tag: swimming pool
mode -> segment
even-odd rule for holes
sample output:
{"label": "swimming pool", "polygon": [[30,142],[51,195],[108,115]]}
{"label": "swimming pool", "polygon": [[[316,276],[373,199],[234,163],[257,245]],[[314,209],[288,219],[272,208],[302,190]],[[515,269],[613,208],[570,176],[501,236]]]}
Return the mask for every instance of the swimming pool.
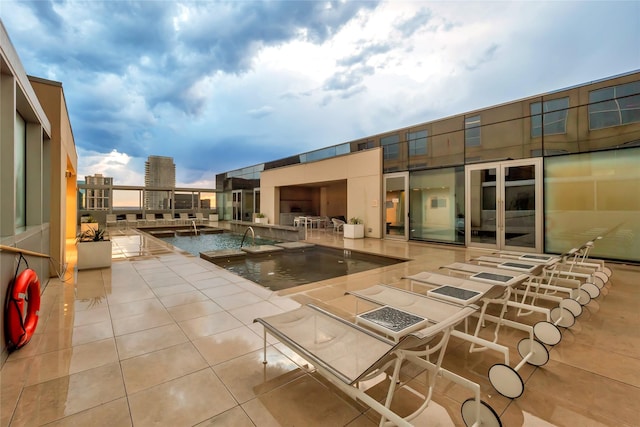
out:
{"label": "swimming pool", "polygon": [[[405,260],[317,246],[306,248],[276,252],[258,255],[248,255],[241,257],[226,257],[213,261],[218,265],[233,273],[272,290],[282,290],[305,284],[342,276],[395,264]],[[239,249],[242,235],[224,233],[222,234],[191,236],[178,236],[162,239],[199,257],[199,252],[206,252],[214,250]],[[256,246],[275,243],[256,238]]]}
{"label": "swimming pool", "polygon": [[[184,250],[196,256],[201,252],[216,250],[235,249],[240,249],[240,245],[242,241],[243,236],[239,234],[224,232],[226,233],[208,234],[200,234],[196,236],[184,236],[176,235],[169,237],[161,237],[161,239],[174,246]],[[278,243],[275,241],[262,238],[256,236],[255,241],[255,245],[264,245]],[[254,241],[249,234],[245,239],[244,246],[252,245]]]}

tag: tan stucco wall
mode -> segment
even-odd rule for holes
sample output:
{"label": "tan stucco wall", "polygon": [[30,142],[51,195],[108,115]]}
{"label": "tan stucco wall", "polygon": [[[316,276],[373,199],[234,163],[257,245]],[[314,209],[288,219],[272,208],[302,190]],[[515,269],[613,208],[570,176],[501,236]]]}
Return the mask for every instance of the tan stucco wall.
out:
{"label": "tan stucco wall", "polygon": [[37,96],[51,123],[52,131],[50,150],[51,165],[50,194],[50,230],[51,236],[50,253],[53,258],[63,264],[66,258],[66,239],[74,238],[76,234],[77,162],[77,154],[63,90],[61,83],[33,77],[29,77],[31,84]]}
{"label": "tan stucco wall", "polygon": [[[320,193],[320,205],[318,210],[319,214],[331,212],[334,206],[327,206],[327,203],[346,203],[346,212],[341,212],[346,218],[359,217],[364,221],[366,237],[382,238],[382,212],[380,200],[382,193],[382,148],[377,148],[315,162],[289,166],[262,172],[260,181],[261,201],[261,211],[270,218],[270,223],[279,223],[280,209],[280,188],[291,186],[312,185],[318,188]],[[346,201],[332,199],[332,194],[340,194],[334,190],[338,181],[346,182]]]}

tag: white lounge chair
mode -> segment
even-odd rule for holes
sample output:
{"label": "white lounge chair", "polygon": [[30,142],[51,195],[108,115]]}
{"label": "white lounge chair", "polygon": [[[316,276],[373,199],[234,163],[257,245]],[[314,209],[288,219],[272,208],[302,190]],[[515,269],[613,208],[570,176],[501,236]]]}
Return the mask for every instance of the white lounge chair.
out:
{"label": "white lounge chair", "polygon": [[145,217],[145,224],[148,225],[152,225],[156,224],[156,219],[155,214],[146,214]]}
{"label": "white lounge chair", "polygon": [[127,227],[132,226],[136,227],[138,223],[137,216],[136,214],[126,214],[125,218],[126,218],[125,222]]}
{"label": "white lounge chair", "polygon": [[106,225],[107,227],[116,226],[118,225],[117,215],[115,214],[107,214],[106,217]]}
{"label": "white lounge chair", "polygon": [[189,224],[191,220],[188,213],[180,213],[179,215],[179,219],[182,224]]}
{"label": "white lounge chair", "polygon": [[[519,398],[524,391],[524,382],[518,371],[527,363],[536,366],[545,365],[549,359],[549,353],[545,346],[534,339],[533,327],[504,319],[504,310],[510,294],[504,287],[469,281],[460,281],[457,286],[449,285],[439,286],[424,295],[386,285],[377,285],[358,291],[350,291],[346,293],[361,299],[385,307],[391,307],[428,319],[433,323],[445,322],[463,307],[470,307],[478,310],[478,306],[469,302],[480,299],[482,304],[476,329],[473,334],[456,330],[451,332],[454,337],[471,342],[470,352],[493,350],[503,355],[503,363],[494,364],[489,371],[489,379],[494,388],[502,395],[509,398]],[[529,336],[518,343],[518,351],[522,358],[521,362],[513,368],[509,364],[509,348],[496,342],[501,324],[526,332]],[[493,341],[482,339],[479,334],[486,321],[494,322],[496,326]],[[498,304],[503,310],[499,316],[493,316],[485,313],[489,304]],[[391,333],[386,334],[396,340],[400,335]],[[495,290],[502,295],[498,297],[491,297]],[[368,322],[362,322],[375,329],[379,329]],[[356,315],[357,322],[364,315]]]}
{"label": "white lounge chair", "polygon": [[175,219],[173,217],[170,213],[163,213],[163,217],[162,221],[166,224],[173,224],[175,223]]}
{"label": "white lounge chair", "polygon": [[[426,409],[431,400],[436,380],[443,377],[471,391],[473,396],[462,404],[462,417],[466,425],[500,425],[499,418],[490,406],[480,400],[480,385],[443,368],[442,364],[448,341],[454,326],[476,311],[473,307],[460,307],[454,314],[443,321],[405,335],[396,343],[312,305],[307,305],[295,310],[272,316],[253,320],[264,326],[264,363],[267,363],[267,333],[271,334],[304,359],[313,364],[319,374],[351,398],[363,402],[382,416],[381,425],[387,420],[398,426],[411,426],[411,421]],[[400,388],[412,389],[405,383],[400,383],[400,367],[408,362],[428,371],[428,392],[423,394],[414,393],[424,399],[411,415],[403,417],[390,409],[396,390]],[[386,399],[381,403],[358,387],[359,382],[383,376],[389,377]],[[386,373],[392,367],[392,375]]]}
{"label": "white lounge chair", "polygon": [[204,224],[205,220],[203,213],[199,212],[196,212],[195,215],[195,219],[196,223],[200,224]]}

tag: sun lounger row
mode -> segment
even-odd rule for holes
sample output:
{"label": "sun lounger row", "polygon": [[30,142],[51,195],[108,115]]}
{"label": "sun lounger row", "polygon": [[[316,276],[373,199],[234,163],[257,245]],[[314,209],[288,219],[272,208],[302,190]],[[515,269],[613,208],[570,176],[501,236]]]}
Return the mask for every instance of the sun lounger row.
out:
{"label": "sun lounger row", "polygon": [[142,217],[138,218],[138,214],[124,214],[123,219],[118,219],[118,214],[106,214],[106,227],[117,227],[123,225],[127,227],[131,227],[155,225],[180,225],[203,224],[207,221],[205,218],[203,213],[199,212],[192,214],[183,212],[174,217],[171,213],[155,214],[146,214]]}

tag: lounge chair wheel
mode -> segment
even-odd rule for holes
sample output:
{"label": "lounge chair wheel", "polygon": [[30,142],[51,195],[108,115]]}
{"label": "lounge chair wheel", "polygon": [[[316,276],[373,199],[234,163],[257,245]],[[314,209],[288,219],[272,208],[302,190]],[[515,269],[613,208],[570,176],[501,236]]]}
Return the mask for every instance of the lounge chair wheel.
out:
{"label": "lounge chair wheel", "polygon": [[[480,401],[480,420],[479,425],[486,426],[502,427],[501,421],[498,415],[493,408],[483,401]],[[462,418],[466,426],[472,426],[476,421],[476,399],[470,398],[463,403],[461,409]]]}
{"label": "lounge chair wheel", "polygon": [[609,278],[605,273],[601,271],[598,271],[594,273],[594,282],[599,289],[602,289],[607,282],[608,282]]}
{"label": "lounge chair wheel", "polygon": [[550,316],[554,324],[564,328],[568,328],[574,325],[575,321],[575,316],[568,309],[561,307],[554,307],[550,312]]}
{"label": "lounge chair wheel", "polygon": [[577,301],[569,298],[565,298],[567,299],[562,300],[559,305],[564,308],[570,311],[574,316],[575,317],[577,317],[581,315],[583,311],[582,305]]}
{"label": "lounge chair wheel", "polygon": [[535,337],[543,343],[547,345],[553,346],[559,343],[562,337],[562,333],[558,327],[552,323],[545,321],[540,321],[533,326],[533,330]]}
{"label": "lounge chair wheel", "polygon": [[600,289],[593,283],[587,283],[589,282],[582,284],[579,289],[585,290],[590,295],[591,299],[593,299],[597,298],[600,294]]}
{"label": "lounge chair wheel", "polygon": [[546,347],[542,343],[535,339],[531,340],[530,338],[523,338],[518,344],[517,348],[520,355],[523,358],[528,355],[530,351],[534,354],[526,361],[530,364],[536,366],[542,366],[548,362],[549,358],[549,353]]}
{"label": "lounge chair wheel", "polygon": [[582,305],[586,305],[590,302],[591,298],[590,294],[585,290],[584,290],[580,288],[578,290],[577,288],[578,296],[574,299],[577,301]]}
{"label": "lounge chair wheel", "polygon": [[495,364],[489,369],[488,376],[493,387],[502,395],[508,398],[514,399],[520,397],[524,390],[524,382],[518,373],[512,368],[505,364]]}

